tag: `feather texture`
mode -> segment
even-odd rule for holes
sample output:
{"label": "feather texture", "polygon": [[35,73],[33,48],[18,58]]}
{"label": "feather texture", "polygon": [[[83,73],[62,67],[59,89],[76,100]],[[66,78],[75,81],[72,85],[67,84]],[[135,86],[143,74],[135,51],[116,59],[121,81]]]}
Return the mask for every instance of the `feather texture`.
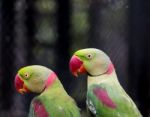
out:
{"label": "feather texture", "polygon": [[[80,117],[79,108],[77,107],[75,102],[74,101],[67,93],[64,89],[59,80],[57,79],[54,84],[46,89],[45,90],[42,94],[34,98],[31,104],[29,117]],[[35,105],[34,107],[36,99],[37,100],[40,102],[40,107],[44,107],[45,109],[41,108],[43,109],[38,109],[38,113],[42,111],[44,111],[44,113],[40,115],[37,116],[37,110],[35,110]],[[39,107],[39,104],[38,105]],[[42,105],[44,106],[41,106]],[[46,116],[43,116],[44,115]]]}
{"label": "feather texture", "polygon": [[[117,79],[115,73],[116,75],[115,70],[111,75],[107,75],[107,74],[100,76],[98,76],[94,78],[89,76],[89,77],[87,78],[92,79],[92,85],[91,83],[88,87],[87,98],[88,103],[90,100],[92,104],[95,109],[96,113],[95,112],[96,117],[142,117],[142,116],[136,106],[132,100],[126,93],[119,83]],[[99,82],[97,82],[97,79],[103,79]],[[95,79],[95,83],[94,81]]]}

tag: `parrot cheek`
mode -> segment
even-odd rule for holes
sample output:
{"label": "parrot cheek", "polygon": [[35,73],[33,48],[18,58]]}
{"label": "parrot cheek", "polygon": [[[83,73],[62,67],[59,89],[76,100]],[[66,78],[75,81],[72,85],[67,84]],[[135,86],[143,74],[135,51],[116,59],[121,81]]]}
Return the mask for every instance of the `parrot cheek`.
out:
{"label": "parrot cheek", "polygon": [[38,93],[44,92],[43,91],[45,88],[45,84],[42,82],[37,82],[31,81],[33,82],[28,83],[28,89],[30,89],[29,92]]}

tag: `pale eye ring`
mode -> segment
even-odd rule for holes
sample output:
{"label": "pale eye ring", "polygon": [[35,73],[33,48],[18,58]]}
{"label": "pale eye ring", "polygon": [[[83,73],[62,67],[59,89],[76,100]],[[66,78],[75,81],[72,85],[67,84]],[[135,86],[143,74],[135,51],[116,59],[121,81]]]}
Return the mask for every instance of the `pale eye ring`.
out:
{"label": "pale eye ring", "polygon": [[89,53],[87,56],[88,59],[91,59],[92,57],[91,53],[90,55]]}
{"label": "pale eye ring", "polygon": [[26,78],[30,77],[29,76],[28,72],[27,74],[26,72],[24,76],[26,77],[24,78]]}

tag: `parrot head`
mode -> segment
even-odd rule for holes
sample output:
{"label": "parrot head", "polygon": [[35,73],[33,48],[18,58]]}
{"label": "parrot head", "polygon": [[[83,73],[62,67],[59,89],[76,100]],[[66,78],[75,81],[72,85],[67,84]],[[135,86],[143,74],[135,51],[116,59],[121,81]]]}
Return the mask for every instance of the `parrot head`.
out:
{"label": "parrot head", "polygon": [[20,69],[17,74],[15,78],[15,82],[14,80],[16,90],[20,93],[22,94],[30,92],[39,93],[41,93],[47,86],[51,84],[53,80],[57,77],[54,72],[47,68],[43,66],[37,65],[30,65],[32,66],[27,66]]}
{"label": "parrot head", "polygon": [[102,51],[98,49],[92,48],[88,48],[86,49],[82,49],[75,52],[70,60],[69,67],[70,67],[70,71],[76,76],[78,76],[78,73],[86,73],[91,76],[97,76],[103,74],[112,72],[113,68],[113,63],[112,65],[111,61],[107,55]]}

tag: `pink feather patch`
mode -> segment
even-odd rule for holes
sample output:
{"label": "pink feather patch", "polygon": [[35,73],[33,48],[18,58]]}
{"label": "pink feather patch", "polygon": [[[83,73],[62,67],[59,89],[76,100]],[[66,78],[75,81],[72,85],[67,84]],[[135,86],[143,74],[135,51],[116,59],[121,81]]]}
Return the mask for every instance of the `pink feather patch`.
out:
{"label": "pink feather patch", "polygon": [[49,76],[46,82],[46,88],[52,84],[57,77],[57,76],[53,71]]}
{"label": "pink feather patch", "polygon": [[108,68],[107,72],[106,72],[109,76],[114,70],[114,65],[111,63]]}
{"label": "pink feather patch", "polygon": [[107,91],[101,88],[100,88],[96,87],[98,88],[93,89],[93,91],[97,98],[105,105],[109,107],[114,109],[115,107],[116,109],[116,104],[112,101],[110,97],[108,96]]}
{"label": "pink feather patch", "polygon": [[36,116],[37,117],[50,117],[47,112],[43,104],[40,102],[36,100],[36,101],[33,102],[34,111]]}

